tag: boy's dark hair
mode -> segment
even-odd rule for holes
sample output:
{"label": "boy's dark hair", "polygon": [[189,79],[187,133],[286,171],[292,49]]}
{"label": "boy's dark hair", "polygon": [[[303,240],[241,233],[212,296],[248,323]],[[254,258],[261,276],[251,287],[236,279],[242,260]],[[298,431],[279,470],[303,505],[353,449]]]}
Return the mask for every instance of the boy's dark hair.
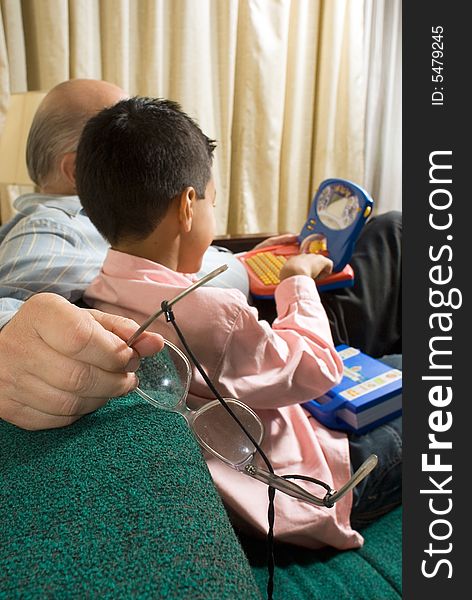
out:
{"label": "boy's dark hair", "polygon": [[198,125],[173,101],[143,97],[135,97],[118,102],[112,107],[104,109],[87,123],[81,136],[77,152],[76,167],[76,183],[81,202],[87,214],[100,233],[113,245],[124,239],[143,239],[149,235],[165,215],[172,201],[188,187],[194,187],[198,198],[204,198],[206,186],[211,178],[212,157],[215,143],[202,133]]}

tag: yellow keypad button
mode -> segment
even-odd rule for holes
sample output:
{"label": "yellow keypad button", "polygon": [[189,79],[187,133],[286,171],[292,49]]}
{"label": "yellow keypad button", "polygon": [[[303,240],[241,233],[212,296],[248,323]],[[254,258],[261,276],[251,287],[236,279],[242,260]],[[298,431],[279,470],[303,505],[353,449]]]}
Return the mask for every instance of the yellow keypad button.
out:
{"label": "yellow keypad button", "polygon": [[282,267],[286,260],[285,256],[276,255],[271,252],[260,252],[246,259],[246,263],[261,281],[265,285],[277,285],[280,281],[279,274]]}

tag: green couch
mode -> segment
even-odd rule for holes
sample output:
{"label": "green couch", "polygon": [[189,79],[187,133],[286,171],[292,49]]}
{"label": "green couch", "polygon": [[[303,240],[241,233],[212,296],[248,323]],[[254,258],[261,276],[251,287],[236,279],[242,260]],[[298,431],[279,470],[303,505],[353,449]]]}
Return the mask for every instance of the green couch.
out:
{"label": "green couch", "polygon": [[[198,446],[180,416],[155,409],[134,394],[113,400],[103,408],[67,428],[28,433],[0,420],[0,598],[42,598],[61,599],[86,598],[239,599],[264,598],[267,579],[264,542],[245,537],[237,538],[214,487]],[[342,552],[330,550],[310,551],[289,546],[277,546],[274,599],[354,599],[387,600],[401,597],[401,510],[397,509],[363,531],[367,542],[361,550]]]}

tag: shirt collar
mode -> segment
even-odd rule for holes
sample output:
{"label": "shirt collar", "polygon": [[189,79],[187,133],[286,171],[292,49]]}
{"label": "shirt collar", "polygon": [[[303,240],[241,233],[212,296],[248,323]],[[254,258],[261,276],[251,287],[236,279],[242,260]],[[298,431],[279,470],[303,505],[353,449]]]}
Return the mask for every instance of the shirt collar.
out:
{"label": "shirt collar", "polygon": [[79,197],[75,195],[71,196],[52,195],[37,193],[29,193],[21,196],[14,201],[14,205],[15,209],[21,212],[38,205],[45,206],[61,210],[70,216],[85,215],[86,214],[80,203]]}
{"label": "shirt collar", "polygon": [[197,274],[186,274],[174,271],[160,264],[144,258],[132,255],[115,250],[109,249],[106,259],[102,267],[103,272],[108,275],[120,278],[138,280],[147,280],[164,281],[169,284],[178,286],[187,287],[198,279]]}

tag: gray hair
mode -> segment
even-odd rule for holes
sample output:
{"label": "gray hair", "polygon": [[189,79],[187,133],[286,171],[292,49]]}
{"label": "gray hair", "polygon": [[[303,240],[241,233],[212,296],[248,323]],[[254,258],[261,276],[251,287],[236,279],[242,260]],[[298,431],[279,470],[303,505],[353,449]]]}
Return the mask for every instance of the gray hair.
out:
{"label": "gray hair", "polygon": [[33,182],[40,186],[44,185],[48,179],[55,179],[58,174],[58,160],[66,153],[76,151],[79,139],[86,122],[91,117],[90,113],[78,112],[59,113],[54,114],[49,111],[40,108],[34,116],[27,140],[26,153],[26,161],[29,175]]}

